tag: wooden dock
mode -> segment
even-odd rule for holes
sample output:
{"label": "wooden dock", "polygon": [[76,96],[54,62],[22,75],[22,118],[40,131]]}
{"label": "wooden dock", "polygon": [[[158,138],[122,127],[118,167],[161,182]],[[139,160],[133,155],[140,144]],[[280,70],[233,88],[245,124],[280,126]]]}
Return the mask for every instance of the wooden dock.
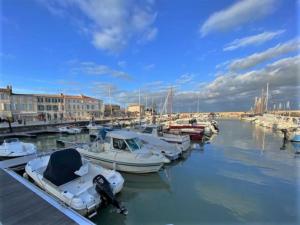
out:
{"label": "wooden dock", "polygon": [[35,156],[29,156],[3,161],[0,162],[0,178],[1,182],[0,189],[0,224],[6,225],[7,224],[17,225],[22,224],[41,224],[54,225],[61,224],[59,225],[80,224],[92,225],[95,224],[63,204],[53,197],[21,176],[8,167],[17,167],[23,165]]}

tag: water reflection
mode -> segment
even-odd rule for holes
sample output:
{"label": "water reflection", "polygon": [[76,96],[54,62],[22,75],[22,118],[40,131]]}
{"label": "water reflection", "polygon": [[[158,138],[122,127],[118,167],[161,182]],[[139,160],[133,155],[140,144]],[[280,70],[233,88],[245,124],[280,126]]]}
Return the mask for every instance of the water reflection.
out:
{"label": "water reflection", "polygon": [[[199,146],[184,153],[183,158],[165,166],[159,173],[140,175],[122,173],[125,179],[125,187],[117,197],[128,209],[130,213],[127,217],[114,213],[111,207],[101,209],[99,215],[92,220],[96,223],[102,225],[109,224],[173,224],[177,225],[194,224],[240,224],[241,222],[251,224],[299,224],[299,201],[300,195],[299,191],[300,157],[296,157],[295,152],[300,152],[300,143],[288,143],[284,146],[286,150],[280,150],[283,144],[281,134],[274,133],[267,129],[255,126],[249,123],[235,120],[220,121],[220,133],[212,139],[210,144]],[[72,141],[81,142],[90,141],[87,134],[65,136],[55,135],[37,137],[35,141],[42,150],[56,147],[56,139],[63,138]]]}

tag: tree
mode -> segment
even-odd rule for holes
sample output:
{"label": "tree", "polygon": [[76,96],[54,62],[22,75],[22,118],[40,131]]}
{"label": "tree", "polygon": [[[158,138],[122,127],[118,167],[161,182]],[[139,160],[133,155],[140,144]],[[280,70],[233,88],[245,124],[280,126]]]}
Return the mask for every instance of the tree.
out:
{"label": "tree", "polygon": [[4,119],[0,118],[0,123],[5,123],[6,121],[9,125],[9,129],[11,134],[13,132],[11,124],[11,122],[8,118]]}

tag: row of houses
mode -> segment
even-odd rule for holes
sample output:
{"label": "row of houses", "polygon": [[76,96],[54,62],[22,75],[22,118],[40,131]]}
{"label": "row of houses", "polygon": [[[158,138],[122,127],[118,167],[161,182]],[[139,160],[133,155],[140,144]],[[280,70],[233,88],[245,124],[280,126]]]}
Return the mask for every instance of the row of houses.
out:
{"label": "row of houses", "polygon": [[58,120],[81,120],[98,119],[104,117],[104,106],[102,100],[82,95],[66,95],[61,93],[56,95],[42,94],[21,94],[13,93],[12,86],[8,86],[5,88],[0,88],[0,118],[12,118],[15,120],[30,121],[45,120],[43,121]]}

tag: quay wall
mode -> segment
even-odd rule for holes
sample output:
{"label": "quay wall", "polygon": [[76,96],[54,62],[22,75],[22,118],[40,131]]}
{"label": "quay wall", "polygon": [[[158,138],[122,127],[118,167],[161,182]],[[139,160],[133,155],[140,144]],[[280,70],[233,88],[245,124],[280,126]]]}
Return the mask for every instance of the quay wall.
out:
{"label": "quay wall", "polygon": [[[14,133],[17,132],[26,132],[33,131],[48,130],[52,130],[55,128],[60,127],[58,126],[74,125],[78,126],[83,127],[88,125],[90,121],[86,120],[87,121],[71,121],[52,123],[46,123],[34,124],[22,125],[18,125],[16,126],[12,125],[12,130]],[[114,118],[112,119],[108,118],[106,119],[96,120],[94,121],[98,124],[104,124],[109,122],[112,120],[119,120],[117,121],[125,120],[129,120],[133,118]],[[9,129],[8,125],[4,127],[0,127],[0,134],[5,134],[10,133],[10,129]]]}

